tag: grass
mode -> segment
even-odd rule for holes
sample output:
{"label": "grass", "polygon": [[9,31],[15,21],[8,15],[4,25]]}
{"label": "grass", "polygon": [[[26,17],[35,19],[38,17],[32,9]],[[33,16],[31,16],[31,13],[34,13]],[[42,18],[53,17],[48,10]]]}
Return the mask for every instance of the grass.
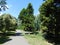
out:
{"label": "grass", "polygon": [[29,34],[25,35],[25,37],[31,45],[53,45],[49,43],[43,38],[43,37],[41,33],[40,33],[36,35],[34,34]]}

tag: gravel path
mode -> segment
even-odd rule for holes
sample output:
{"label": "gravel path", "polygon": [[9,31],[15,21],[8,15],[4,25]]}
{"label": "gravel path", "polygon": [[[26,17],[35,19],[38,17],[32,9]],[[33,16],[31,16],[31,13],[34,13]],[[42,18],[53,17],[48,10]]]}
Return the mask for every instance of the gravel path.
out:
{"label": "gravel path", "polygon": [[23,32],[20,31],[16,31],[16,35],[14,36],[10,36],[10,38],[11,40],[1,45],[29,45],[29,44],[26,39],[25,39],[23,35],[20,34]]}

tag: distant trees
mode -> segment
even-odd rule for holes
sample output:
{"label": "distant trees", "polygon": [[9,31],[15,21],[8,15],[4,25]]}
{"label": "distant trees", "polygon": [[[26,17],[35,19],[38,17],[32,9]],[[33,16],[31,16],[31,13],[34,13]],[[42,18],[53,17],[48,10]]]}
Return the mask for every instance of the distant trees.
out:
{"label": "distant trees", "polygon": [[2,14],[4,15],[0,16],[0,30],[2,33],[6,33],[10,31],[15,31],[17,27],[17,24],[16,19],[9,14]]}
{"label": "distant trees", "polygon": [[21,22],[23,23],[25,27],[24,30],[31,31],[35,30],[34,29],[34,18],[35,20],[34,14],[34,10],[31,3],[29,3],[27,8],[25,9],[24,7],[20,13],[18,18],[23,21]]}
{"label": "distant trees", "polygon": [[40,31],[40,15],[37,15],[35,18],[34,22],[35,26],[35,30],[38,31]]}

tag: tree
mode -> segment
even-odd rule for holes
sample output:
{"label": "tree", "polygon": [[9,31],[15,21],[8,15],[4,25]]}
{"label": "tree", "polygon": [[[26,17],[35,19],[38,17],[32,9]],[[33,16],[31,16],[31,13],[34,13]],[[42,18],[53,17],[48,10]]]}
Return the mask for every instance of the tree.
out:
{"label": "tree", "polygon": [[[39,11],[40,11],[41,29],[44,30],[44,32],[46,32],[46,35],[48,35],[49,38],[51,39],[52,37],[54,42],[54,38],[56,38],[56,35],[57,35],[57,38],[59,34],[58,34],[60,32],[58,28],[60,27],[60,26],[58,26],[58,22],[60,24],[59,21],[60,18],[59,18],[60,17],[58,12],[60,12],[60,11],[57,11],[60,10],[60,9],[58,9],[58,7],[56,7],[56,4],[58,4],[57,1],[54,0],[45,0],[45,2],[42,4],[42,6],[40,7]],[[57,28],[57,27],[59,27]],[[59,4],[60,5],[60,4]],[[58,30],[57,29],[58,29]]]}
{"label": "tree", "polygon": [[3,19],[1,15],[0,17],[0,31],[2,31],[3,27]]}
{"label": "tree", "polygon": [[1,21],[0,24],[1,29],[0,27],[1,30],[0,31],[4,33],[6,33],[10,31],[15,31],[17,27],[17,24],[16,19],[9,14],[2,14],[4,15],[0,16],[1,17],[0,20]]}
{"label": "tree", "polygon": [[33,13],[34,11],[31,3],[29,3],[26,10],[27,12],[25,19],[25,30],[30,31],[34,31],[34,17]]}
{"label": "tree", "polygon": [[35,17],[35,22],[34,20],[35,25],[35,29],[36,31],[40,31],[40,16],[39,15]]}
{"label": "tree", "polygon": [[34,29],[34,20],[35,18],[33,14],[35,13],[33,13],[34,11],[31,3],[29,3],[26,9],[24,7],[22,10],[19,15],[19,19],[23,21],[22,22],[24,26],[24,30],[31,31],[35,30]]}
{"label": "tree", "polygon": [[34,14],[34,10],[31,3],[29,3],[27,7],[27,14],[29,15],[33,15]]}
{"label": "tree", "polygon": [[21,19],[22,21],[22,25],[24,23],[24,19],[26,15],[26,10],[27,9],[23,8],[20,13],[18,17],[20,21]]}
{"label": "tree", "polygon": [[5,11],[7,9],[9,8],[5,5],[7,4],[6,1],[6,0],[0,0],[0,11],[4,10]]}
{"label": "tree", "polygon": [[56,24],[55,29],[55,35],[56,41],[54,42],[59,43],[60,43],[60,20],[59,22],[60,18],[60,0],[54,0],[55,5],[56,9],[55,15],[56,21],[56,23],[55,26]]}

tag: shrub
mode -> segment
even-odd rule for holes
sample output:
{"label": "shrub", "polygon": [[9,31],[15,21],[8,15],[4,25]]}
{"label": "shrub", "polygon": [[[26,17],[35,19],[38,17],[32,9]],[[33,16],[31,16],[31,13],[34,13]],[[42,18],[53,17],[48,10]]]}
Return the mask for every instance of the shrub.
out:
{"label": "shrub", "polygon": [[4,15],[0,16],[0,31],[4,33],[11,31],[15,31],[17,26],[17,24],[16,19],[9,14],[2,14]]}

